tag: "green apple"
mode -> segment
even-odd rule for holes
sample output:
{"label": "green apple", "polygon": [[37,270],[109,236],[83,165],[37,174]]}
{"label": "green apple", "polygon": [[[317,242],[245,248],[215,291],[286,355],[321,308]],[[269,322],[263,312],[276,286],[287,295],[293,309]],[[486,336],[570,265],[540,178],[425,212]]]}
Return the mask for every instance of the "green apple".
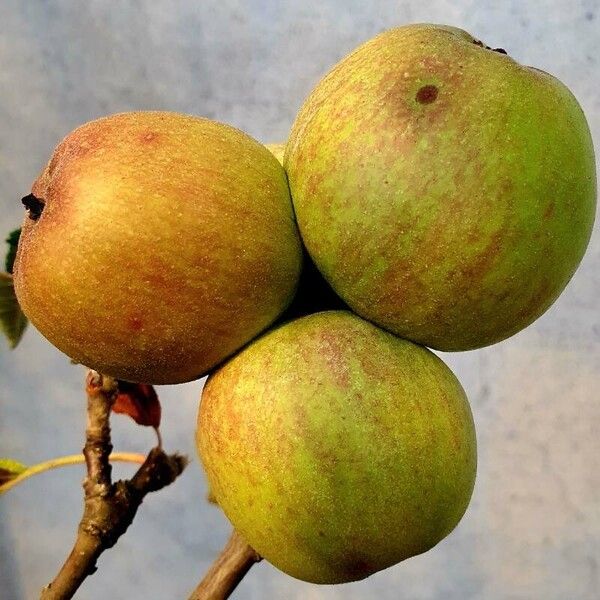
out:
{"label": "green apple", "polygon": [[574,273],[588,244],[595,214],[596,182],[593,146],[584,114],[573,95],[560,81],[540,70],[520,65],[500,49],[493,50],[460,29],[433,25],[410,25],[382,33],[345,57],[311,92],[295,122],[284,158],[300,232],[308,251],[325,278],[356,313],[401,336],[440,350],[468,350],[503,340],[532,323],[555,301]]}
{"label": "green apple", "polygon": [[251,343],[211,375],[204,387],[198,421],[197,444],[212,492],[221,508],[247,542],[273,565],[296,578],[317,583],[338,583],[360,579],[431,548],[455,528],[466,509],[473,490],[476,468],[476,443],[473,421],[465,393],[448,367],[429,350],[397,337],[348,312],[332,311],[307,316],[273,329]]}
{"label": "green apple", "polygon": [[115,115],[87,123],[63,139],[24,202],[28,208],[14,268],[16,294],[26,315],[47,339],[73,359],[99,371],[126,380],[150,383],[178,383],[200,377],[271,324],[292,300],[300,272],[302,251],[283,168],[265,147],[237,129],[205,119],[164,112],[135,112]]}

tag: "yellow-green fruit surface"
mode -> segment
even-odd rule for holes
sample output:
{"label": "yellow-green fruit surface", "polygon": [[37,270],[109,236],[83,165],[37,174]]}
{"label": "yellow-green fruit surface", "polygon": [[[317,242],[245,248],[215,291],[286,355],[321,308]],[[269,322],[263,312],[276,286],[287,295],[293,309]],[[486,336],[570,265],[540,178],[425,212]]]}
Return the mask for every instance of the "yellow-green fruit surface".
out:
{"label": "yellow-green fruit surface", "polygon": [[237,129],[205,119],[164,112],[137,112],[114,115],[85,124],[63,139],[31,191],[44,205],[40,217],[26,216],[14,269],[16,294],[26,315],[47,339],[70,357],[87,366],[125,380],[150,383],[177,383],[200,377],[271,324],[291,301],[300,272],[302,251],[284,171],[268,149]]}
{"label": "yellow-green fruit surface", "polygon": [[312,91],[295,121],[284,159],[299,227],[309,254],[330,284],[356,313],[401,336],[440,350],[467,350],[498,342],[526,327],[544,312],[564,289],[584,254],[593,224],[596,199],[596,177],[592,142],[584,114],[573,95],[561,82],[545,72],[521,65],[501,51],[494,51],[458,28],[431,25],[410,25],[382,33],[344,58]]}
{"label": "yellow-green fruit surface", "polygon": [[315,583],[337,583],[357,580],[431,548],[453,530],[465,512],[472,493],[476,469],[476,440],[471,412],[463,389],[448,367],[430,351],[384,331],[349,312],[333,311],[307,316],[265,333],[212,374],[203,391],[198,421],[197,444],[213,495],[234,526],[257,552],[281,570],[297,578]]}
{"label": "yellow-green fruit surface", "polygon": [[282,165],[283,163],[284,156],[285,150],[285,143],[271,143],[265,145],[269,150],[277,159]]}

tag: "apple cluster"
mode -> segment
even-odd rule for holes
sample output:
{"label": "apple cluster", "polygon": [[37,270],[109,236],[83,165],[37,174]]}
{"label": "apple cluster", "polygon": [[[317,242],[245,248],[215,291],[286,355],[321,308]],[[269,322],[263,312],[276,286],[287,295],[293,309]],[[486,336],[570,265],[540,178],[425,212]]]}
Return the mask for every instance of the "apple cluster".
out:
{"label": "apple cluster", "polygon": [[596,181],[592,142],[583,112],[569,90],[550,74],[517,63],[501,49],[491,49],[462,30],[446,26],[414,25],[388,30],[351,52],[318,83],[298,113],[287,144],[267,148],[235,128],[206,119],[164,112],[136,112],[113,115],[80,126],[61,142],[24,201],[27,211],[14,268],[16,294],[25,313],[47,339],[80,364],[127,381],[172,385],[210,375],[202,393],[196,441],[213,496],[235,527],[257,552],[288,574],[311,582],[334,583],[360,579],[434,546],[456,526],[467,508],[476,479],[475,426],[464,390],[449,368],[429,348],[445,351],[473,350],[506,339],[536,320],[562,292],[584,255],[595,217]]}

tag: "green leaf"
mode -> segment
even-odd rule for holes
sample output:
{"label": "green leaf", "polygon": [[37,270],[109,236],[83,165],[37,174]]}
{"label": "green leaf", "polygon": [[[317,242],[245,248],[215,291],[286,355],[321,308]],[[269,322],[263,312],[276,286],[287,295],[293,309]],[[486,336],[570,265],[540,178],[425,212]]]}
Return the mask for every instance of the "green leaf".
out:
{"label": "green leaf", "polygon": [[21,233],[21,229],[20,228],[11,232],[7,238],[6,237],[6,241],[9,246],[5,261],[6,270],[9,274],[13,274],[13,269],[14,263],[16,256],[18,244]]}
{"label": "green leaf", "polygon": [[27,470],[27,466],[21,463],[11,459],[4,458],[0,458],[0,486],[15,478],[25,471]]}
{"label": "green leaf", "polygon": [[19,305],[14,290],[12,274],[0,272],[0,328],[6,336],[9,342],[10,347],[14,349],[18,344],[21,339],[27,325],[28,321],[21,309]]}

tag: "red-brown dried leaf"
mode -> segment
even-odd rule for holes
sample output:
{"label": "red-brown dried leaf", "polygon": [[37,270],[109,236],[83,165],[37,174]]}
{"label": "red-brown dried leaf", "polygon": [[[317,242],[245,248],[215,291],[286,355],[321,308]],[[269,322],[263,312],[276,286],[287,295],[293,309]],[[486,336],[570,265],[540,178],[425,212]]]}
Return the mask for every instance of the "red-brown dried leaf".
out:
{"label": "red-brown dried leaf", "polygon": [[160,426],[161,414],[161,406],[155,390],[152,385],[144,384],[135,384],[122,381],[118,381],[118,393],[113,408],[113,412],[130,416],[135,422],[141,425],[152,427],[156,429]]}

